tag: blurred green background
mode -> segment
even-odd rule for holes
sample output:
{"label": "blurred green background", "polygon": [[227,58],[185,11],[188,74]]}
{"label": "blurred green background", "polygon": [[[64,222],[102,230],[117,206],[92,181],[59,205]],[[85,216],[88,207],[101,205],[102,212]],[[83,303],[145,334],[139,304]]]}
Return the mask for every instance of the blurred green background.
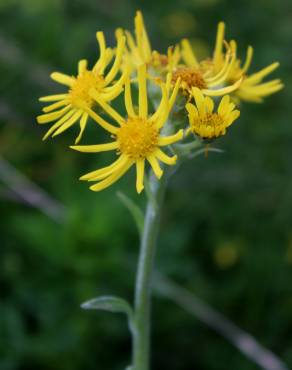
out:
{"label": "blurred green background", "polygon": [[[55,70],[75,74],[77,60],[87,56],[92,63],[98,54],[95,32],[103,29],[110,45],[114,45],[114,29],[119,26],[132,30],[135,11],[141,8],[154,48],[163,51],[184,36],[190,37],[203,56],[212,50],[218,20],[227,22],[227,37],[238,39],[240,55],[244,56],[248,43],[255,47],[252,71],[279,59],[282,67],[273,75],[283,79],[286,88],[259,105],[243,104],[241,118],[217,144],[226,152],[197,158],[185,164],[171,181],[163,214],[157,259],[158,269],[211,305],[271,350],[292,369],[292,124],[291,120],[292,104],[292,4],[290,0],[157,0],[138,1],[129,0],[0,0],[0,170],[1,239],[0,262],[0,370],[63,370],[124,369],[130,362],[131,343],[125,317],[104,312],[82,312],[80,302],[104,294],[116,294],[132,300],[133,286],[138,250],[138,238],[135,227],[127,211],[115,195],[119,189],[143,205],[146,198],[135,194],[133,172],[114,186],[100,194],[88,191],[87,185],[77,180],[80,175],[105,163],[105,157],[75,153],[67,149],[77,132],[73,130],[55,139],[42,143],[41,138],[47,128],[38,126],[34,120],[42,108],[36,98],[61,90],[49,80],[49,73]],[[171,302],[155,296],[153,307],[153,369],[184,370],[250,370],[260,369],[223,338]],[[16,192],[30,192],[24,182],[15,193],[15,185],[22,181],[10,166],[14,167],[49,194],[57,203],[41,198],[51,217],[26,204]],[[83,142],[95,141],[96,127],[91,125]]]}

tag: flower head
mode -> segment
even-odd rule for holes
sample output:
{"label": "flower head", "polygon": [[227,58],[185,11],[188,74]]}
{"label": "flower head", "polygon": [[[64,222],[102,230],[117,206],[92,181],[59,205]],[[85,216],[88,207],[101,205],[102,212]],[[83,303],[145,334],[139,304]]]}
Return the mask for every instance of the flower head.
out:
{"label": "flower head", "polygon": [[70,76],[57,72],[51,73],[51,78],[57,82],[68,87],[68,91],[62,94],[46,96],[38,99],[43,102],[54,102],[43,109],[44,114],[37,117],[38,123],[43,124],[50,122],[56,121],[53,126],[49,129],[44,138],[45,139],[51,135],[54,137],[60,134],[78,121],[80,122],[80,132],[76,140],[77,144],[80,140],[89,117],[93,115],[93,107],[96,101],[91,94],[93,92],[105,101],[110,101],[117,97],[123,89],[124,81],[130,71],[126,68],[117,82],[113,82],[119,71],[125,44],[125,37],[118,37],[115,59],[111,68],[106,74],[105,71],[112,59],[113,51],[106,47],[104,36],[102,32],[97,32],[97,38],[100,49],[100,56],[97,62],[92,69],[88,69],[86,60],[79,61],[78,66],[78,72],[77,76]]}
{"label": "flower head", "polygon": [[[264,78],[278,68],[279,63],[275,62],[255,73],[248,75],[248,71],[250,67],[253,55],[253,49],[250,45],[247,49],[246,58],[244,64],[240,59],[236,58],[235,62],[229,72],[226,81],[231,84],[235,81],[242,77],[243,81],[239,87],[234,93],[241,100],[252,102],[262,102],[264,97],[275,93],[283,88],[283,85],[278,78],[268,82],[262,82]],[[221,69],[224,61],[225,55],[223,48],[225,33],[225,24],[221,21],[218,25],[216,41],[212,62],[214,74]],[[233,41],[235,49],[237,48],[236,42]]]}
{"label": "flower head", "polygon": [[136,70],[140,65],[146,64],[148,70],[151,70],[154,74],[165,73],[165,74],[173,69],[173,66],[177,64],[180,58],[179,47],[169,47],[166,54],[162,54],[157,51],[152,49],[141,11],[137,11],[134,21],[135,25],[135,35],[133,36],[129,31],[118,28],[115,33],[119,36],[125,34],[127,41],[127,46],[124,53],[124,62],[122,66],[129,63],[132,67],[132,70]]}
{"label": "flower head", "polygon": [[230,102],[230,97],[226,94],[221,100],[217,112],[214,109],[214,101],[209,97],[205,97],[200,89],[196,88],[193,88],[193,95],[195,100],[196,106],[190,103],[186,105],[189,117],[190,131],[204,140],[208,140],[216,138],[225,134],[228,127],[238,118],[240,114],[239,110],[234,109],[235,107],[234,103]]}
{"label": "flower head", "polygon": [[236,61],[236,47],[235,42],[225,43],[226,49],[226,53],[219,68],[216,71],[216,73],[211,73],[210,70],[209,63],[200,63],[197,59],[188,40],[184,39],[181,44],[182,50],[181,52],[184,64],[178,65],[174,72],[173,79],[180,77],[182,81],[181,86],[185,94],[191,95],[194,87],[200,89],[205,95],[214,96],[221,96],[232,92],[239,88],[242,80],[241,75],[231,83],[227,83],[227,78]]}
{"label": "flower head", "polygon": [[107,129],[112,135],[114,141],[104,144],[81,146],[72,146],[71,148],[83,152],[96,152],[116,150],[118,158],[113,164],[89,173],[81,177],[82,180],[95,181],[98,183],[89,188],[94,191],[100,191],[111,185],[124,175],[129,168],[134,165],[136,166],[136,187],[138,194],[144,189],[144,177],[145,161],[148,161],[156,176],[160,178],[163,172],[158,161],[170,165],[175,164],[177,157],[175,156],[170,157],[159,148],[176,142],[181,139],[183,135],[183,130],[178,131],[175,135],[166,136],[161,132],[166,122],[176,97],[179,86],[179,81],[170,96],[171,80],[171,75],[168,76],[166,84],[161,84],[162,97],[159,105],[156,111],[151,115],[148,114],[147,82],[146,73],[146,65],[144,64],[138,68],[138,86],[139,90],[138,105],[138,113],[134,108],[132,101],[131,86],[129,78],[126,80],[124,97],[127,114],[126,118],[123,117],[98,96],[96,99],[104,110],[118,123],[117,127],[103,120],[99,115],[95,114],[95,120],[104,126],[107,124]]}

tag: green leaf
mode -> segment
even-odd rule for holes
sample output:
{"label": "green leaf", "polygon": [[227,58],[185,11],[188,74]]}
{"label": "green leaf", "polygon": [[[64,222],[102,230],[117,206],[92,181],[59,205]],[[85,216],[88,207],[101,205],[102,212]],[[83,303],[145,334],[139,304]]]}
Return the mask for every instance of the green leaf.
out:
{"label": "green leaf", "polygon": [[123,299],[118,297],[110,296],[100,296],[102,297],[95,298],[88,301],[87,301],[81,305],[81,308],[91,310],[103,310],[112,312],[117,313],[124,313],[130,318],[134,317],[133,316],[133,312],[131,307],[129,303]]}
{"label": "green leaf", "polygon": [[138,205],[131,199],[123,193],[119,191],[118,193],[117,191],[117,195],[119,199],[129,211],[131,214],[136,224],[140,236],[142,235],[144,223],[144,216],[142,211]]}

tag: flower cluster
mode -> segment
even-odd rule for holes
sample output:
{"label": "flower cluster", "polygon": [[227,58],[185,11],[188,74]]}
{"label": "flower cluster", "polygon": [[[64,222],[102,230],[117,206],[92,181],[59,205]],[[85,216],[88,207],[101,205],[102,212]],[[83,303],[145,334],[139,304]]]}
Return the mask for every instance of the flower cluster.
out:
{"label": "flower cluster", "polygon": [[[253,54],[253,48],[249,45],[244,63],[237,57],[237,44],[234,40],[226,41],[225,36],[225,23],[219,23],[213,55],[203,60],[198,60],[189,40],[184,39],[175,46],[171,46],[163,53],[153,50],[146,30],[140,10],[135,17],[135,35],[118,27],[116,31],[116,49],[108,48],[102,31],[96,34],[99,47],[99,58],[93,67],[89,68],[86,60],[79,61],[77,76],[71,76],[56,72],[51,74],[52,79],[68,88],[65,93],[43,97],[39,101],[51,103],[43,108],[43,114],[37,117],[38,124],[54,122],[43,138],[57,136],[79,122],[80,132],[71,148],[81,152],[116,151],[117,158],[112,164],[84,175],[80,179],[96,183],[89,188],[95,191],[100,191],[111,185],[127,172],[130,167],[136,166],[136,189],[139,194],[144,188],[145,165],[147,161],[158,179],[162,176],[164,165],[175,165],[179,153],[176,149],[176,143],[181,142],[180,146],[187,142],[199,139],[203,145],[225,134],[227,129],[240,115],[240,111],[236,108],[241,101],[262,102],[263,98],[280,90],[283,86],[279,79],[263,82],[264,78],[278,67],[279,63],[274,63],[253,74],[248,74]],[[110,142],[94,145],[75,145],[80,142],[89,118],[103,128],[109,134]],[[122,115],[113,107],[112,102],[123,92],[126,115]],[[136,103],[133,87],[139,89]],[[179,121],[170,119],[175,115],[180,117]]]}

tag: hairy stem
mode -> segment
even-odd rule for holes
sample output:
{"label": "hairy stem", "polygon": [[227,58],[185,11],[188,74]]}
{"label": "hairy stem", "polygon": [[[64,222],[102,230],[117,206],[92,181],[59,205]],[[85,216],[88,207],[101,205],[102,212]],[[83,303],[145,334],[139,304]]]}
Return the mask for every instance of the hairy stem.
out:
{"label": "hairy stem", "polygon": [[166,173],[162,176],[161,180],[157,180],[153,174],[151,174],[150,181],[150,188],[152,195],[152,199],[149,198],[146,209],[144,225],[141,241],[140,252],[136,277],[135,298],[135,324],[133,342],[133,370],[149,370],[150,356],[150,324],[151,302],[151,282],[158,231],[159,227],[160,215],[165,193],[167,178]]}

